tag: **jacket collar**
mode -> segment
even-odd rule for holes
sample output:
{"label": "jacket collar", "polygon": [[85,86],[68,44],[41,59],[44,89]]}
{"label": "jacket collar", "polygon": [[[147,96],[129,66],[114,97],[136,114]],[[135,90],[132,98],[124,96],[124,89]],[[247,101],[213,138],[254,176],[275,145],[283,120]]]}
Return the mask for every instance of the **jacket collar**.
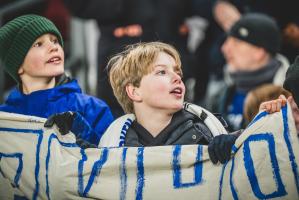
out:
{"label": "jacket collar", "polygon": [[78,93],[82,93],[82,92],[79,85],[78,86],[77,80],[73,79],[74,80],[69,80],[68,82],[55,87],[50,89],[36,91],[31,93],[27,95],[22,93],[18,88],[19,87],[14,88],[8,97],[6,101],[6,104],[15,104],[13,105],[19,104],[25,99],[31,100],[40,98],[41,102],[43,100],[55,100],[69,93],[74,93],[74,92]]}

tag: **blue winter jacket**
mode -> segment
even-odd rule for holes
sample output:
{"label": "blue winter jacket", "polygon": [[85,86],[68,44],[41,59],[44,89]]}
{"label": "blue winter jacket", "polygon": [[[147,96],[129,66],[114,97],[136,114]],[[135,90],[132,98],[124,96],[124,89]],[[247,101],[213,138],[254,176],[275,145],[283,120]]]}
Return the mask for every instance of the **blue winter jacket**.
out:
{"label": "blue winter jacket", "polygon": [[46,118],[53,114],[69,111],[79,112],[94,130],[82,133],[81,137],[93,144],[97,145],[102,135],[114,119],[108,105],[103,101],[91,96],[82,93],[81,89],[76,80],[71,81],[51,89],[37,91],[27,95],[21,93],[17,88],[13,89],[5,103],[0,106],[0,111],[36,116]]}

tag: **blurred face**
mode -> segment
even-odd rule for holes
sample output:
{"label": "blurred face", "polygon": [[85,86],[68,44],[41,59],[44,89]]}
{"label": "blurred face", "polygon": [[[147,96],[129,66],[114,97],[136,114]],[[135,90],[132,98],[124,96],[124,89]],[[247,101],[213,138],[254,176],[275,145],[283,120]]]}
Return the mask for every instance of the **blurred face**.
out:
{"label": "blurred face", "polygon": [[147,107],[154,109],[165,110],[172,112],[175,112],[183,108],[183,104],[185,92],[185,86],[181,78],[181,74],[179,69],[173,58],[169,55],[163,52],[160,52],[156,60],[153,64],[153,70],[148,74],[144,76],[141,80],[139,88],[137,88],[139,94],[142,100],[142,104]]}
{"label": "blurred face", "polygon": [[253,66],[256,61],[257,56],[256,56],[260,49],[260,48],[243,41],[235,38],[233,37],[228,37],[224,43],[221,49],[228,65],[230,71],[251,71],[252,66]]}
{"label": "blurred face", "polygon": [[28,52],[21,67],[20,66],[19,73],[22,80],[24,79],[29,80],[41,78],[52,78],[61,74],[64,73],[64,52],[55,35],[51,34],[45,34],[37,38]]}

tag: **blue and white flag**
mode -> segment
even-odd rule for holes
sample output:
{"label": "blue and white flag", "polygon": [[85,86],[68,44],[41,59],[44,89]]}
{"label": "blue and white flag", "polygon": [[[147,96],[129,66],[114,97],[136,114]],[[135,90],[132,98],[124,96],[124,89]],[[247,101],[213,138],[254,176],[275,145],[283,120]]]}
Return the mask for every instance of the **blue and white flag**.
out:
{"label": "blue and white flag", "polygon": [[286,105],[281,112],[269,115],[264,112],[260,113],[237,140],[233,148],[232,160],[223,165],[213,165],[208,156],[207,146],[195,145],[148,147],[81,149],[75,144],[75,137],[72,133],[62,137],[55,126],[51,129],[46,129],[42,126],[46,119],[0,112],[0,199],[46,199],[50,200],[73,199],[118,199],[125,200],[138,199],[213,199],[218,200],[225,199],[299,199],[299,142],[291,112]]}

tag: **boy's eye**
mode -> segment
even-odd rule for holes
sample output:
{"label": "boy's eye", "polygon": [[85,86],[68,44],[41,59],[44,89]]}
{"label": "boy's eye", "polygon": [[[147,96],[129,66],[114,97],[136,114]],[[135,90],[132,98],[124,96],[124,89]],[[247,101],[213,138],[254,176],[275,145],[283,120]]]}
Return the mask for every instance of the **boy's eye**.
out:
{"label": "boy's eye", "polygon": [[182,72],[179,68],[175,68],[174,71],[174,72],[182,78],[183,78],[183,76]]}
{"label": "boy's eye", "polygon": [[160,75],[165,75],[166,74],[166,70],[160,70],[156,73]]}
{"label": "boy's eye", "polygon": [[51,41],[55,44],[59,43],[58,42],[58,39],[56,38]]}
{"label": "boy's eye", "polygon": [[37,42],[33,44],[33,47],[39,47],[43,44],[41,42]]}
{"label": "boy's eye", "polygon": [[176,73],[182,78],[183,78],[183,74],[179,71],[177,72]]}

